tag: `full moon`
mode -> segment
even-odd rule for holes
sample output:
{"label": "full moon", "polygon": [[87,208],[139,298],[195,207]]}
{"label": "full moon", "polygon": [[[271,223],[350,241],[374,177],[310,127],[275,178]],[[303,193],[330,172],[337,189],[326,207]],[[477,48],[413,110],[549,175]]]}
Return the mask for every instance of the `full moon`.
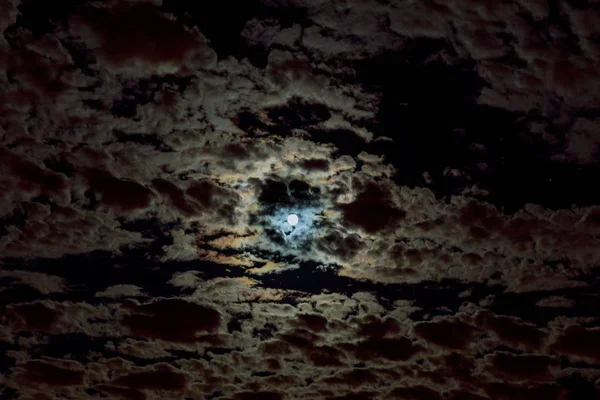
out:
{"label": "full moon", "polygon": [[287,218],[287,221],[290,225],[295,226],[298,222],[298,216],[294,214],[289,214]]}

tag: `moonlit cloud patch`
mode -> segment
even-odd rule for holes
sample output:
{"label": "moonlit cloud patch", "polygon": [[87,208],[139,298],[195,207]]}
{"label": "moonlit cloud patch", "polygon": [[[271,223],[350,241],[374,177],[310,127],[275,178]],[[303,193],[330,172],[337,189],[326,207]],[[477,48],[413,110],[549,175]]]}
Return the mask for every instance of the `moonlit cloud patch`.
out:
{"label": "moonlit cloud patch", "polygon": [[287,218],[287,222],[292,226],[294,226],[298,224],[299,220],[297,215],[295,214],[289,214]]}
{"label": "moonlit cloud patch", "polygon": [[[323,210],[316,207],[281,207],[274,211],[267,219],[267,225],[266,229],[277,229],[281,239],[285,242],[285,245],[294,248],[313,243],[316,239],[324,231],[320,231],[319,227],[323,225]],[[292,214],[297,215],[298,221],[296,225],[291,225],[288,221],[288,217]]]}

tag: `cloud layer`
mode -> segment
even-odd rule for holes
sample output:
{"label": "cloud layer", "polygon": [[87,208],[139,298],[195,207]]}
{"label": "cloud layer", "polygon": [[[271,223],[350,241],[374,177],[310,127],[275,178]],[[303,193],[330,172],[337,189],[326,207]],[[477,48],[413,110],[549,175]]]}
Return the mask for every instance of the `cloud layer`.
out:
{"label": "cloud layer", "polygon": [[[518,0],[498,3],[467,1],[357,1],[273,0],[187,4],[179,1],[71,2],[54,6],[31,0],[4,0],[0,17],[0,307],[0,393],[7,398],[34,399],[347,399],[562,399],[598,397],[600,372],[597,266],[599,262],[600,198],[591,188],[600,176],[598,159],[600,90],[598,32],[600,9],[595,2]],[[285,220],[291,212],[300,217],[294,229]]]}

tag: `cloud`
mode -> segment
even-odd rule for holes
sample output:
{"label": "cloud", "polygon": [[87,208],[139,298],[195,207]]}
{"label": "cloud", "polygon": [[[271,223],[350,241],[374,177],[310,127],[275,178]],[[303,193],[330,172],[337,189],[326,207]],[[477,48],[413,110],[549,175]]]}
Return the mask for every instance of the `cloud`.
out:
{"label": "cloud", "polygon": [[372,182],[359,194],[355,200],[350,203],[341,206],[345,220],[351,225],[357,225],[369,233],[378,232],[388,227],[392,227],[400,221],[404,216],[404,212],[394,207],[389,194]]}
{"label": "cloud", "polygon": [[28,361],[20,367],[15,378],[18,383],[25,386],[34,387],[64,387],[83,386],[85,374],[81,367],[78,363],[72,361],[56,360],[48,359],[46,360],[34,360]]}
{"label": "cloud", "polygon": [[[122,316],[121,322],[123,326],[130,330],[134,336],[161,339],[174,342],[189,343],[197,340],[197,334],[203,332],[214,332],[219,326],[221,319],[219,312],[210,307],[179,299],[159,299],[150,303],[138,304],[133,302],[124,304],[124,308],[130,311]],[[189,315],[195,315],[194,320],[190,319]]]}
{"label": "cloud", "polygon": [[503,341],[526,349],[537,350],[544,346],[548,336],[546,332],[530,324],[524,323],[515,318],[503,316],[494,316],[488,313],[484,312],[478,315],[478,317],[485,327],[489,329]]}
{"label": "cloud", "polygon": [[126,388],[139,390],[140,389],[162,390],[169,391],[183,391],[187,384],[187,377],[183,374],[175,370],[167,364],[160,364],[154,366],[153,370],[147,369],[132,372],[123,376],[119,377],[112,382],[115,386],[122,386]]}
{"label": "cloud", "polygon": [[24,285],[27,285],[37,290],[40,294],[45,295],[53,293],[59,293],[65,291],[65,280],[59,277],[37,272],[14,270],[16,271],[0,271],[0,278],[6,278],[13,279]]}
{"label": "cloud", "polygon": [[548,357],[542,356],[536,356],[530,355],[518,356],[508,353],[495,353],[490,359],[490,364],[489,369],[490,373],[496,377],[513,382],[525,381],[526,382],[531,380],[540,381],[551,381],[554,379],[550,369],[557,366],[558,362]]}
{"label": "cloud", "polygon": [[463,349],[468,346],[472,341],[474,333],[476,329],[472,326],[459,320],[442,320],[440,321],[423,323],[415,325],[414,330],[416,335],[440,347],[450,349]]}
{"label": "cloud", "polygon": [[576,357],[581,357],[590,359],[596,361],[600,359],[600,355],[591,344],[600,334],[600,329],[588,329],[578,326],[569,326],[564,332],[552,345],[551,348],[558,353]]}
{"label": "cloud", "polygon": [[[328,2],[305,0],[184,4],[152,0],[52,6],[42,12],[30,1],[1,1],[0,74],[0,298],[3,302],[0,397],[40,399],[110,397],[140,400],[160,398],[281,399],[494,399],[597,397],[598,329],[595,318],[600,214],[594,190],[585,190],[597,177],[598,76],[597,7],[579,2],[514,1],[510,4],[463,1],[366,1]],[[300,216],[295,229],[285,222],[290,212]]]}
{"label": "cloud", "polygon": [[[110,67],[122,72],[129,72],[146,74],[159,73],[174,73],[180,71],[180,65],[190,59],[199,63],[200,66],[208,66],[215,62],[215,53],[205,46],[205,39],[197,33],[192,33],[171,19],[159,14],[156,8],[148,4],[141,4],[123,5],[110,9],[95,8],[91,7],[83,8],[71,22],[74,26],[73,31],[95,45],[98,53]],[[148,47],[148,42],[153,45]]]}
{"label": "cloud", "polygon": [[28,331],[26,330],[36,331],[49,332],[61,316],[62,312],[52,307],[52,308],[40,302],[34,302],[36,303],[21,304],[13,306],[9,309],[11,314],[15,316],[19,319],[13,326],[13,330],[20,331]]}
{"label": "cloud", "polygon": [[143,292],[142,292],[140,287],[133,285],[128,285],[121,284],[108,287],[103,291],[96,293],[96,297],[104,297],[116,299],[122,297],[135,297],[144,296]]}

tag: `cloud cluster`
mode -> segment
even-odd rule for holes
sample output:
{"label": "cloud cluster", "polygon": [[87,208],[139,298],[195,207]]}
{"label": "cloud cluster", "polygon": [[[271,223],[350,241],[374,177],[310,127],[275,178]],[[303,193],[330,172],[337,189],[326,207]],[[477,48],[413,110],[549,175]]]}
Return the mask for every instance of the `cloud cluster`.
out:
{"label": "cloud cluster", "polygon": [[[79,2],[49,7],[26,0],[0,0],[0,229],[0,397],[44,400],[60,398],[183,399],[457,399],[581,398],[597,396],[599,380],[597,266],[600,262],[600,199],[589,188],[598,179],[598,106],[600,98],[598,27],[600,12],[596,2],[518,0],[500,3],[469,1],[365,1],[269,0],[192,5],[174,1]],[[289,213],[297,214],[300,222],[293,228],[285,221]]]}

